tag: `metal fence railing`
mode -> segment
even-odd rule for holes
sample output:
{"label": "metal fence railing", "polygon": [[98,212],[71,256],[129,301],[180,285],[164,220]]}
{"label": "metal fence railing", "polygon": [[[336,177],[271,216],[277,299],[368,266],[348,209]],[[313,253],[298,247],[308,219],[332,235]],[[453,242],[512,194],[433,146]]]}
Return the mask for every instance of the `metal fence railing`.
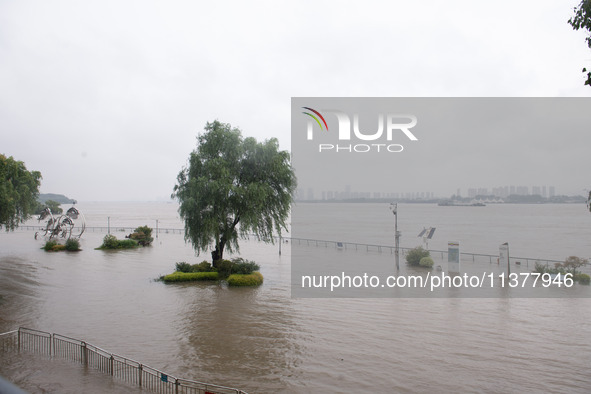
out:
{"label": "metal fence railing", "polygon": [[[85,232],[98,233],[133,233],[138,226],[85,226]],[[156,229],[154,228],[152,233],[155,237],[156,234],[184,234],[184,228],[160,228]],[[45,229],[38,225],[19,225],[18,230],[37,231],[41,231]]]}
{"label": "metal fence railing", "polygon": [[80,363],[86,367],[95,369],[129,384],[138,386],[147,391],[165,394],[247,394],[243,391],[238,389],[196,381],[178,378],[159,370],[130,359],[111,353],[98,347],[80,340],[61,335],[21,327],[17,330],[0,334],[0,352],[6,352],[23,351],[37,353]]}
{"label": "metal fence railing", "polygon": [[[275,240],[280,241],[287,241],[301,245],[321,247],[327,247],[339,249],[370,252],[387,253],[394,254],[395,247],[391,245],[383,245],[313,239],[286,237],[277,237],[276,235]],[[552,268],[558,263],[563,263],[563,261],[544,258],[522,257],[510,256],[510,263],[517,265],[522,265],[528,268],[534,268],[536,263]],[[498,255],[461,252],[460,257],[463,262],[483,263],[487,262],[491,264],[497,262]],[[114,226],[108,227],[97,227],[87,226],[85,231],[92,232],[123,232],[130,233],[134,231],[134,226],[128,226],[118,227]],[[153,230],[154,237],[160,234],[184,234],[184,229],[180,228],[159,228]],[[447,260],[447,251],[429,249],[433,258],[439,255],[442,260]],[[18,227],[22,230],[39,230],[39,226],[24,225]],[[400,255],[403,256],[413,248],[399,247]],[[591,264],[581,268],[581,272],[586,272],[591,274]]]}
{"label": "metal fence railing", "polygon": [[[325,240],[283,237],[282,240],[289,240],[292,244],[316,247],[321,247],[355,251],[382,253],[386,253],[395,254],[395,246],[385,245],[368,244],[349,242],[344,242]],[[533,270],[537,264],[545,266],[547,268],[553,268],[556,264],[565,262],[563,261],[543,258],[524,257],[510,256],[510,264],[523,267]],[[460,260],[463,262],[497,264],[499,256],[495,255],[475,253],[460,252]],[[443,261],[447,261],[448,251],[429,249],[431,257],[439,259]],[[401,257],[405,256],[412,248],[400,247],[399,252]],[[591,265],[587,265],[579,268],[580,272],[591,273]]]}

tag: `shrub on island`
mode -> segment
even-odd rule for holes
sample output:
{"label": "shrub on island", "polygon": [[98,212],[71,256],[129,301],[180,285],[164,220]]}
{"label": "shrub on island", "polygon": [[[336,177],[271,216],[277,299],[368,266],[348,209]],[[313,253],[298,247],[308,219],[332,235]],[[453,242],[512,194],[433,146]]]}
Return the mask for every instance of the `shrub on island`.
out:
{"label": "shrub on island", "polygon": [[221,278],[226,278],[233,274],[237,274],[248,275],[260,269],[259,265],[252,261],[246,260],[242,258],[235,258],[231,260],[224,260],[218,261],[214,264],[215,268],[219,273]]}
{"label": "shrub on island", "polygon": [[106,235],[103,240],[103,243],[100,247],[96,248],[101,250],[108,249],[129,249],[138,247],[139,245],[137,242],[131,239],[119,240],[113,235]]}
{"label": "shrub on island", "polygon": [[571,274],[574,282],[587,285],[591,283],[591,276],[581,272],[577,272],[577,268],[584,266],[588,264],[588,260],[574,256],[570,256],[562,263],[555,263],[553,268],[538,262],[535,263],[535,267],[533,272],[541,274],[558,274],[562,275]]}
{"label": "shrub on island", "polygon": [[68,251],[80,251],[80,243],[78,239],[71,238],[67,240],[65,244],[65,249]]}
{"label": "shrub on island", "polygon": [[232,274],[227,278],[228,286],[260,286],[263,282],[263,277],[261,273],[256,271],[249,274]]}
{"label": "shrub on island", "polygon": [[581,284],[589,285],[591,281],[591,276],[587,274],[583,273],[578,273],[574,275],[574,280],[579,282]]}
{"label": "shrub on island", "polygon": [[152,231],[152,228],[145,226],[141,226],[136,228],[133,233],[125,237],[137,242],[140,246],[148,246],[152,243],[153,239],[151,235]]}
{"label": "shrub on island", "polygon": [[163,276],[162,280],[167,283],[181,282],[192,281],[218,281],[218,272],[178,272],[178,271],[171,274]]}
{"label": "shrub on island", "polygon": [[419,262],[419,266],[428,268],[432,268],[434,264],[434,262],[432,258],[430,257],[422,257]]}
{"label": "shrub on island", "polygon": [[189,281],[212,280],[226,279],[230,286],[260,286],[263,282],[263,276],[258,271],[261,267],[254,262],[239,258],[235,258],[231,260],[226,260],[216,261],[215,266],[206,261],[192,265],[186,262],[177,262],[175,266],[176,271],[173,273],[160,278],[165,282],[180,282]]}
{"label": "shrub on island", "polygon": [[55,241],[50,240],[49,242],[48,240],[42,248],[43,249],[46,251],[52,251],[54,247],[58,245],[59,244]]}
{"label": "shrub on island", "polygon": [[425,258],[426,257],[430,257],[430,252],[422,247],[419,246],[409,251],[406,257],[407,264],[411,266],[420,266],[421,259]]}
{"label": "shrub on island", "polygon": [[46,251],[80,251],[80,245],[78,239],[68,239],[65,244],[60,244],[54,240],[48,240],[42,248]]}
{"label": "shrub on island", "polygon": [[182,272],[186,273],[197,272],[213,272],[211,264],[206,261],[200,262],[202,263],[192,265],[185,262],[177,262],[175,266],[176,272]]}

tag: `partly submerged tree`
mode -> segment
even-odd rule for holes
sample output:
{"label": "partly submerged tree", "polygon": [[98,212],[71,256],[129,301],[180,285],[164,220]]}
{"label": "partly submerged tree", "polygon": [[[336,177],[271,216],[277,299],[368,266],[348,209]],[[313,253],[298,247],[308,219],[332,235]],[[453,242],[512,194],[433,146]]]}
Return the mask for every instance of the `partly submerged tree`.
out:
{"label": "partly submerged tree", "polygon": [[[578,6],[574,8],[575,15],[569,19],[568,23],[572,26],[574,30],[582,29],[587,31],[588,35],[585,39],[589,48],[591,49],[591,0],[582,0]],[[588,71],[587,68],[583,68],[581,72],[586,73],[587,78],[584,85],[589,85],[591,88],[591,71]]]}
{"label": "partly submerged tree", "polygon": [[577,269],[588,264],[588,260],[586,259],[575,256],[570,256],[560,265],[566,269],[566,271],[571,273],[576,276],[577,270]]}
{"label": "partly submerged tree", "polygon": [[35,211],[37,204],[37,198],[39,194],[39,189],[41,177],[41,173],[37,171],[28,171],[22,161],[17,161],[10,157],[0,154],[0,229],[3,225],[7,231],[14,230],[21,223],[28,219]]}
{"label": "partly submerged tree", "polygon": [[289,151],[279,151],[278,140],[273,138],[262,143],[251,137],[243,138],[240,130],[218,121],[206,124],[204,133],[198,136],[198,147],[190,154],[188,166],[179,173],[172,197],[179,200],[179,213],[185,222],[185,240],[190,240],[193,246],[198,253],[211,247],[213,264],[223,259],[224,250],[235,251],[239,250],[238,239],[252,234],[259,240],[272,243],[274,231],[279,235],[286,224],[297,180],[291,166]]}

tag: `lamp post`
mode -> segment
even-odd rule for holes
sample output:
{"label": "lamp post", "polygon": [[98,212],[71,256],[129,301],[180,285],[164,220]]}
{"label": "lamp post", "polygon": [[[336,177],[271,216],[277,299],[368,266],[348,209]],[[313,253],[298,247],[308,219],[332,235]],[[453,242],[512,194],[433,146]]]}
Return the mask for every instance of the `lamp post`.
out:
{"label": "lamp post", "polygon": [[400,234],[397,229],[397,203],[391,203],[390,205],[390,209],[393,213],[395,217],[395,258],[397,272],[399,269],[399,240]]}

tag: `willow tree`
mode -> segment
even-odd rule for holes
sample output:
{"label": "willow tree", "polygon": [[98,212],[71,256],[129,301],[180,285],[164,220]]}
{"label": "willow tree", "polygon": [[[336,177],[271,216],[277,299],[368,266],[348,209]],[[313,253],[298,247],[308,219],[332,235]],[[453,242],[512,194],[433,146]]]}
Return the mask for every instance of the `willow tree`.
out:
{"label": "willow tree", "polygon": [[198,253],[210,249],[214,265],[223,258],[224,250],[232,252],[239,250],[238,240],[254,235],[258,240],[272,243],[274,234],[281,235],[282,230],[287,230],[286,224],[296,184],[296,180],[290,161],[290,154],[286,151],[280,151],[277,139],[273,138],[262,143],[251,137],[243,138],[240,130],[218,121],[206,124],[204,133],[199,135],[197,148],[190,154],[188,166],[182,169],[178,175],[172,196],[179,200],[179,213],[185,224],[185,240],[190,242]]}
{"label": "willow tree", "polygon": [[28,219],[35,211],[37,204],[37,200],[41,178],[41,173],[37,171],[28,171],[24,163],[0,154],[0,229],[3,225],[7,231],[14,230],[21,223]]}
{"label": "willow tree", "polygon": [[[587,36],[585,39],[587,45],[591,50],[591,0],[581,0],[578,6],[574,8],[575,15],[570,18],[568,22],[574,30],[580,30],[578,29],[586,30]],[[584,84],[591,86],[591,71],[588,71],[585,66],[582,70],[583,73],[586,73],[586,79]]]}

